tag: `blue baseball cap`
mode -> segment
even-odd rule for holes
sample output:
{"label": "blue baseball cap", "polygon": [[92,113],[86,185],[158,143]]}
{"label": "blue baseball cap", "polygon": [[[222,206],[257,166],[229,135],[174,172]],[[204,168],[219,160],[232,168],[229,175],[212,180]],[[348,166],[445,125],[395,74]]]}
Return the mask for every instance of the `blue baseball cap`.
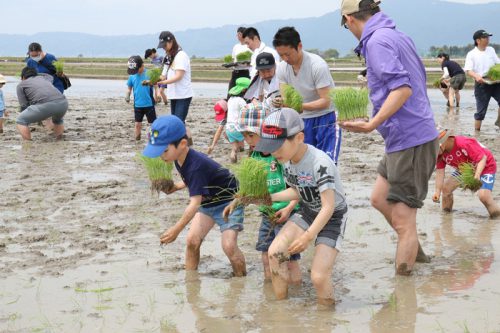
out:
{"label": "blue baseball cap", "polygon": [[152,124],[148,133],[149,139],[148,144],[144,150],[143,155],[150,158],[155,158],[161,156],[168,146],[168,145],[181,139],[186,135],[186,131],[185,126],[178,116],[170,115],[158,117]]}

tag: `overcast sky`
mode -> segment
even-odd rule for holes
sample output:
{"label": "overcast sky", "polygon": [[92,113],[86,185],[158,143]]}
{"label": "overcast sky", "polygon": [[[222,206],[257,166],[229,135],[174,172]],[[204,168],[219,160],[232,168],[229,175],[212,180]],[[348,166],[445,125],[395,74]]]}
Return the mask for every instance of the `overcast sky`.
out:
{"label": "overcast sky", "polygon": [[[266,20],[308,17],[320,16],[339,8],[341,0],[316,0],[312,1],[296,0],[286,0],[287,7],[283,7],[283,1],[263,0],[253,0],[249,2],[234,0],[204,0],[190,1],[154,0],[147,1],[131,0],[1,0],[1,18],[0,33],[19,34],[31,34],[51,31],[82,32],[100,35],[150,34],[163,30],[179,31],[191,28],[214,27],[230,24],[234,25],[253,23]],[[475,4],[493,2],[500,2],[500,0],[452,0],[456,2]]]}

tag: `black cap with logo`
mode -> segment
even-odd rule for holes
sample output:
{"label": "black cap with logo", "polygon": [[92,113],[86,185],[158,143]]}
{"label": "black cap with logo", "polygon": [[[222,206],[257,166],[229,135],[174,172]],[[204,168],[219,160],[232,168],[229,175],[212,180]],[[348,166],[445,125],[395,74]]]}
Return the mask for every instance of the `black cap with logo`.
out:
{"label": "black cap with logo", "polygon": [[258,55],[256,59],[256,70],[263,70],[273,68],[275,65],[275,60],[274,56],[270,53],[266,52],[263,52]]}
{"label": "black cap with logo", "polygon": [[494,35],[490,34],[484,30],[479,30],[474,33],[473,38],[474,42],[477,39],[489,37]]}
{"label": "black cap with logo", "polygon": [[174,39],[175,38],[173,34],[169,31],[162,31],[160,34],[159,39],[159,43],[157,47],[158,48],[164,48],[167,42],[168,42]]}
{"label": "black cap with logo", "polygon": [[128,60],[127,66],[128,64],[128,69],[127,71],[129,75],[133,75],[138,73],[139,70],[143,64],[143,61],[141,57],[137,55],[133,56],[131,56]]}

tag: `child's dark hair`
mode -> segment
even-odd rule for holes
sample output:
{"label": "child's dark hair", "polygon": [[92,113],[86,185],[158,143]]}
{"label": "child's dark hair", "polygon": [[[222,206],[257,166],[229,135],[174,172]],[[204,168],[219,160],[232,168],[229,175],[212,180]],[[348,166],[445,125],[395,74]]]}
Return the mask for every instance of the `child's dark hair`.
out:
{"label": "child's dark hair", "polygon": [[260,36],[257,30],[253,27],[248,27],[250,28],[246,28],[242,34],[243,39],[244,38],[248,37],[248,38],[253,40],[256,36],[260,41]]}
{"label": "child's dark hair", "polygon": [[153,49],[147,49],[145,52],[144,59],[147,59],[148,58],[153,54],[157,52],[155,48],[151,48]]}
{"label": "child's dark hair", "polygon": [[294,27],[283,27],[278,30],[274,36],[273,41],[273,45],[275,48],[281,46],[288,46],[298,50],[298,46],[301,42],[300,35]]}
{"label": "child's dark hair", "polygon": [[27,79],[31,77],[37,76],[38,74],[37,70],[34,68],[28,67],[24,67],[22,70],[21,74],[21,78],[23,79]]}
{"label": "child's dark hair", "polygon": [[438,58],[444,58],[444,60],[450,60],[449,54],[442,52],[438,54],[437,57]]}
{"label": "child's dark hair", "polygon": [[174,148],[177,148],[181,141],[185,139],[186,140],[188,140],[188,138],[187,134],[185,135],[181,138],[178,140],[171,143],[172,144],[176,147]]}

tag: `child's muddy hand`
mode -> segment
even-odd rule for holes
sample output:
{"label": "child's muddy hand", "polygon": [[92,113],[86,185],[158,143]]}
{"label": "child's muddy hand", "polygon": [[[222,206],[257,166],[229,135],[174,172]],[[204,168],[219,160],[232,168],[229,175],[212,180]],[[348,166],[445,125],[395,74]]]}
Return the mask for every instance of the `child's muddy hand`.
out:
{"label": "child's muddy hand", "polygon": [[163,244],[167,244],[175,241],[178,235],[178,234],[177,230],[173,227],[171,228],[170,228],[161,235],[160,239],[160,243]]}
{"label": "child's muddy hand", "polygon": [[232,203],[225,207],[222,214],[224,221],[227,222],[228,220],[229,215],[234,211],[235,207],[232,201]]}
{"label": "child's muddy hand", "polygon": [[209,155],[213,152],[214,148],[215,147],[212,146],[208,147],[207,151],[207,155]]}
{"label": "child's muddy hand", "polygon": [[432,197],[433,202],[438,203],[440,202],[440,195],[437,193],[435,193]]}
{"label": "child's muddy hand", "polygon": [[276,223],[281,224],[285,223],[288,219],[290,215],[290,211],[288,209],[284,208],[279,210],[275,213],[275,217],[277,218]]}

